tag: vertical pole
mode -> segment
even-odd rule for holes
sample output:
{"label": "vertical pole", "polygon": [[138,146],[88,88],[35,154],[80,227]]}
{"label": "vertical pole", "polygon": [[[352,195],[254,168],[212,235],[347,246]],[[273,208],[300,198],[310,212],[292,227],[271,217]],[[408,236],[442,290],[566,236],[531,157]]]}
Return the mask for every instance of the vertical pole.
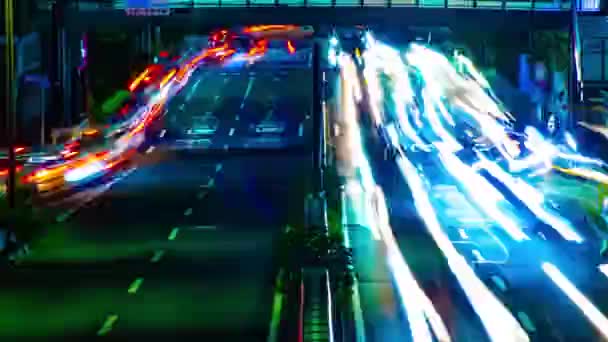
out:
{"label": "vertical pole", "polygon": [[89,55],[88,46],[88,34],[86,31],[82,34],[81,41],[81,47],[82,63],[80,71],[81,75],[80,82],[81,80],[82,96],[83,96],[82,101],[85,113],[90,114],[89,92],[88,71],[88,53]]}
{"label": "vertical pole", "polygon": [[161,33],[161,26],[157,24],[155,27],[155,38],[154,36],[155,53],[158,53],[160,50],[164,48],[162,44]]}
{"label": "vertical pole", "polygon": [[571,0],[571,7],[570,11],[571,15],[570,26],[570,44],[569,48],[570,54],[569,76],[568,79],[569,83],[568,92],[569,108],[568,125],[567,129],[573,128],[577,121],[575,109],[577,108],[581,100],[581,90],[582,82],[581,78],[580,53],[577,10],[579,2],[576,0]]}
{"label": "vertical pole", "polygon": [[63,96],[62,101],[62,108],[63,120],[66,127],[72,127],[72,80],[73,75],[72,73],[71,48],[69,40],[69,36],[65,28],[65,23],[63,20],[60,32],[61,36],[61,72],[62,92]]}
{"label": "vertical pole", "polygon": [[15,56],[14,25],[13,21],[14,17],[14,5],[13,0],[5,0],[5,22],[6,44],[5,58],[6,60],[6,102],[7,130],[9,154],[9,172],[7,186],[9,208],[15,208],[16,169],[15,142],[16,138],[16,123],[15,100]]}
{"label": "vertical pole", "polygon": [[41,104],[40,108],[41,112],[40,114],[41,118],[41,131],[40,129],[41,137],[41,147],[45,147],[45,131],[46,127],[45,118],[45,111],[46,93],[46,89],[42,87],[40,87],[41,93]]}
{"label": "vertical pole", "polygon": [[59,121],[64,123],[63,110],[63,82],[62,78],[63,74],[62,70],[63,68],[62,50],[63,46],[62,41],[62,27],[64,11],[63,8],[63,0],[55,0],[52,4],[51,33],[51,43],[50,72],[49,72],[51,87],[51,114],[55,116],[55,120],[60,119]]}
{"label": "vertical pole", "polygon": [[324,192],[323,176],[324,166],[323,157],[324,159],[324,116],[322,102],[323,93],[322,86],[320,43],[315,41],[313,47],[313,102],[312,106],[313,126],[313,173],[314,177],[313,182],[313,193],[308,196],[305,203],[305,208],[307,225],[309,229],[327,236],[328,231],[327,222],[327,205]]}
{"label": "vertical pole", "polygon": [[314,187],[315,193],[321,193],[323,190],[323,169],[322,164],[323,124],[322,95],[320,61],[320,46],[319,42],[315,42],[313,48],[313,102],[312,106],[313,114],[314,139],[313,148],[313,171],[315,175],[314,182]]}

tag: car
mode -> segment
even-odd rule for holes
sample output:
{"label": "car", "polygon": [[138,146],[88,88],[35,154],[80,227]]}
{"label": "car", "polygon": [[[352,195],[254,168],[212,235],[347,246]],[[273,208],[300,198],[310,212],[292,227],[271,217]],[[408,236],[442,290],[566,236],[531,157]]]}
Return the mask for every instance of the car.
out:
{"label": "car", "polygon": [[[6,181],[9,174],[9,167],[10,163],[8,158],[0,158],[0,180],[3,185]],[[22,171],[24,166],[23,162],[18,160],[16,162],[16,172],[18,173]]]}
{"label": "car", "polygon": [[313,28],[308,26],[286,25],[256,25],[242,28],[228,29],[222,29],[214,31],[209,35],[207,60],[214,62],[221,62],[228,56],[237,53],[245,53],[251,56],[257,56],[264,55],[270,49],[276,50],[277,48],[290,54],[295,54],[297,50],[296,41],[311,37],[314,33]]}
{"label": "car", "polygon": [[209,48],[206,57],[206,61],[216,62],[223,61],[227,56],[236,53],[247,53],[258,44],[259,39],[256,39],[252,36],[229,30],[224,29],[213,32],[210,36],[208,43]]}
{"label": "car", "polygon": [[134,93],[138,93],[146,90],[148,87],[159,84],[164,77],[168,73],[167,66],[159,64],[151,64],[147,68],[131,81],[128,88],[130,92]]}

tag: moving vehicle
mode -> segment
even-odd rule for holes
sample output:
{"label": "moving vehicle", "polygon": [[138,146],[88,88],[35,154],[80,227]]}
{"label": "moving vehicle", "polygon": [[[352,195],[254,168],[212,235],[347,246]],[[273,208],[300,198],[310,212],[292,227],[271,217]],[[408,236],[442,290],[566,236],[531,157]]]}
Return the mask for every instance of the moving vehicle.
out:
{"label": "moving vehicle", "polygon": [[295,54],[297,50],[296,41],[305,39],[310,37],[315,33],[311,26],[283,25],[257,25],[240,28],[216,30],[210,34],[208,44],[210,52],[207,56],[210,61],[223,61],[229,55],[242,53],[251,56],[260,56],[266,54],[271,48],[275,53],[279,50],[291,55]]}

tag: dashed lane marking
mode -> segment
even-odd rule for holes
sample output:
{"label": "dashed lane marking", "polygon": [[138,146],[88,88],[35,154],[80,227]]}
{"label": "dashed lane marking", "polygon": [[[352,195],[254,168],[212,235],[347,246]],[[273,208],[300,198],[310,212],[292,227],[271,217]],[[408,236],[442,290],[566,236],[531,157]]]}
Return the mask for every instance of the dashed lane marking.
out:
{"label": "dashed lane marking", "polygon": [[521,312],[516,313],[519,320],[527,331],[532,333],[536,332],[536,328],[534,324],[528,315],[524,312],[519,311]]}
{"label": "dashed lane marking", "polygon": [[166,131],[164,128],[160,133],[159,137],[162,138],[165,136],[166,132]]}
{"label": "dashed lane marking", "polygon": [[235,128],[230,128],[229,135],[229,136],[233,136],[234,132],[235,132]]}
{"label": "dashed lane marking", "polygon": [[155,150],[155,146],[151,146],[146,150],[146,154],[148,154],[154,151]]}
{"label": "dashed lane marking", "polygon": [[155,263],[159,262],[162,258],[164,256],[165,252],[164,250],[156,250],[150,260],[151,263]]}
{"label": "dashed lane marking", "polygon": [[77,209],[76,208],[73,208],[69,209],[65,212],[61,214],[56,218],[56,222],[60,223],[64,222],[75,213],[76,213]]}
{"label": "dashed lane marking", "polygon": [[138,277],[132,282],[128,289],[128,293],[131,294],[136,294],[143,282],[144,278],[142,277]]}
{"label": "dashed lane marking", "polygon": [[172,241],[176,239],[177,235],[178,235],[179,229],[180,228],[177,227],[173,228],[168,237],[168,240]]}
{"label": "dashed lane marking", "polygon": [[298,134],[301,138],[303,136],[304,126],[303,128],[303,123],[300,123],[298,130]]}
{"label": "dashed lane marking", "polygon": [[480,251],[476,249],[475,248],[472,252],[472,253],[476,258],[477,260],[481,262],[486,261],[486,260],[482,255]]}
{"label": "dashed lane marking", "polygon": [[211,188],[215,185],[215,181],[214,178],[210,178],[206,186],[209,188]]}
{"label": "dashed lane marking", "polygon": [[193,211],[193,209],[191,208],[189,208],[185,210],[184,215],[184,216],[188,216],[192,215]]}
{"label": "dashed lane marking", "polygon": [[493,275],[490,279],[492,280],[498,289],[502,292],[506,292],[507,288],[507,286],[503,279],[500,277],[496,275]]}
{"label": "dashed lane marking", "polygon": [[247,100],[251,92],[255,78],[250,76],[247,87],[242,100],[240,107],[240,109],[243,109],[245,106]]}
{"label": "dashed lane marking", "polygon": [[216,172],[220,172],[221,171],[223,167],[222,163],[217,163],[219,164],[216,164],[215,172],[216,170]]}
{"label": "dashed lane marking", "polygon": [[461,237],[461,238],[465,240],[469,238],[467,234],[464,229],[460,228],[462,229],[459,229],[459,233]]}
{"label": "dashed lane marking", "polygon": [[198,226],[194,226],[189,228],[189,229],[194,230],[216,230],[217,228],[217,226],[215,225],[200,225]]}
{"label": "dashed lane marking", "polygon": [[97,335],[100,336],[104,336],[108,334],[113,328],[114,324],[115,324],[119,317],[119,316],[115,314],[112,314],[107,316],[101,328],[98,330]]}

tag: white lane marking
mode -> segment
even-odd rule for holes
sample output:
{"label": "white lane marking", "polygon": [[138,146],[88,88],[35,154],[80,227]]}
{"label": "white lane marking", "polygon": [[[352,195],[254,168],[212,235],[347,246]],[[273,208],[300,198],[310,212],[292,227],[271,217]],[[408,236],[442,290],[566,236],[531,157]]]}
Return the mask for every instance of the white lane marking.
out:
{"label": "white lane marking", "polygon": [[519,320],[527,331],[532,333],[536,332],[536,328],[534,324],[530,318],[525,312],[521,311],[517,313],[517,316]]}
{"label": "white lane marking", "polygon": [[239,121],[240,120],[240,116],[237,114],[235,118],[236,121]]}
{"label": "white lane marking", "polygon": [[128,293],[133,295],[137,293],[137,292],[141,286],[144,280],[144,278],[142,277],[138,277],[131,283],[128,289]]}
{"label": "white lane marking", "polygon": [[191,208],[189,208],[185,210],[184,215],[185,216],[189,216],[193,213],[193,209]]}
{"label": "white lane marking", "polygon": [[606,275],[608,278],[608,264],[602,264],[604,265],[599,265],[598,267],[599,271]]}
{"label": "white lane marking", "polygon": [[229,149],[229,145],[227,144],[224,145],[224,150],[228,150]]}
{"label": "white lane marking", "polygon": [[603,336],[606,339],[608,339],[608,319],[573,283],[554,265],[545,261],[542,265],[543,270],[551,279],[564,293],[582,312],[586,317],[596,328]]}
{"label": "white lane marking", "polygon": [[467,234],[464,229],[460,228],[459,231],[460,236],[465,240],[469,238]]}
{"label": "white lane marking", "polygon": [[118,315],[114,314],[112,314],[107,316],[102,326],[98,331],[97,334],[99,336],[103,336],[108,334],[112,329],[114,325],[118,319]]}
{"label": "white lane marking", "polygon": [[162,138],[165,136],[166,132],[166,131],[164,128],[160,133],[159,137]]}
{"label": "white lane marking", "polygon": [[252,89],[255,78],[251,77],[250,76],[248,83],[243,99],[240,108],[243,109],[245,105],[245,103],[246,101],[249,96]]}
{"label": "white lane marking", "polygon": [[217,102],[220,98],[221,96],[220,95],[216,95],[214,98],[214,101]]}
{"label": "white lane marking", "polygon": [[165,252],[164,250],[158,250],[154,252],[154,254],[150,260],[151,263],[156,263],[160,261],[163,256],[164,256]]}
{"label": "white lane marking", "polygon": [[178,234],[180,228],[178,227],[176,227],[172,229],[168,237],[168,240],[175,240]]}
{"label": "white lane marking", "polygon": [[298,134],[301,138],[303,136],[304,126],[303,128],[303,123],[300,123],[298,130]]}
{"label": "white lane marking", "polygon": [[207,187],[210,188],[214,186],[215,184],[215,180],[212,178],[210,178],[207,184]]}
{"label": "white lane marking", "polygon": [[223,167],[222,163],[217,163],[216,166],[215,171],[217,172],[221,171]]}
{"label": "white lane marking", "polygon": [[233,136],[234,132],[235,132],[235,128],[231,128],[229,132],[229,136]]}
{"label": "white lane marking", "polygon": [[154,151],[155,150],[155,146],[151,146],[146,150],[146,154],[148,154]]}
{"label": "white lane marking", "polygon": [[195,226],[188,228],[191,230],[216,230],[217,228],[217,226],[213,225],[198,225],[200,226]]}
{"label": "white lane marking", "polygon": [[472,254],[476,257],[478,261],[484,261],[486,260],[482,255],[479,250],[475,249],[472,252]]}
{"label": "white lane marking", "polygon": [[496,275],[494,275],[490,278],[493,282],[502,292],[506,292],[507,288],[507,286],[503,279]]}
{"label": "white lane marking", "polygon": [[186,97],[185,102],[189,102],[193,96],[202,80],[202,78],[200,79],[198,79],[193,85],[191,89],[188,93]]}

